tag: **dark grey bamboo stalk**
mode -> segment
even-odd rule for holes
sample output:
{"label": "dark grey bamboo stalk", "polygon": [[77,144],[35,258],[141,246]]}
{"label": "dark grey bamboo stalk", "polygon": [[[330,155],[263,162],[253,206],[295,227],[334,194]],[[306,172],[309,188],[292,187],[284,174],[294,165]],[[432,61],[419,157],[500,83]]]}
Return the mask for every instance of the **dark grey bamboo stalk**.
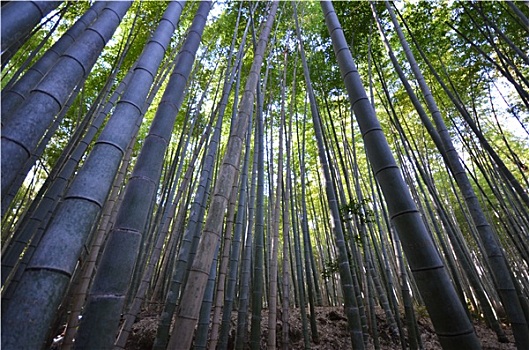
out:
{"label": "dark grey bamboo stalk", "polygon": [[529,348],[529,330],[527,321],[522,311],[521,305],[515,289],[514,282],[510,277],[510,272],[500,244],[485,216],[482,208],[466,174],[439,110],[431,92],[418,66],[406,40],[390,4],[386,0],[386,5],[402,46],[423,94],[435,124],[442,143],[442,149],[446,154],[446,160],[467,205],[473,222],[477,230],[493,276],[494,276],[498,291],[510,322],[511,322],[517,346],[524,348]]}
{"label": "dark grey bamboo stalk", "polygon": [[1,19],[1,51],[3,52],[18,41],[23,40],[40,20],[63,2],[61,1],[32,1],[22,2],[12,1],[2,8]]}
{"label": "dark grey bamboo stalk", "polygon": [[[295,289],[295,294],[297,297],[297,306],[299,307],[301,319],[304,345],[305,348],[310,349],[311,344],[309,334],[306,307],[307,303],[306,300],[305,279],[303,265],[300,230],[302,234],[300,218],[298,218],[296,214],[300,212],[297,201],[291,201],[291,208],[293,227],[293,243],[294,245],[293,274]],[[299,132],[298,123],[296,125],[296,130],[298,138],[298,158],[301,162],[305,148],[306,140],[306,126],[307,120],[306,111],[305,109],[302,124],[303,126],[301,138]],[[303,183],[305,175],[302,167],[300,170],[300,182]],[[297,183],[296,174],[294,174],[294,183]],[[295,193],[294,198],[298,198]],[[301,146],[299,143],[301,139]]]}
{"label": "dark grey bamboo stalk", "polygon": [[281,204],[282,200],[283,182],[283,142],[284,134],[286,93],[287,65],[287,53],[285,50],[284,57],[283,78],[281,84],[281,106],[279,131],[278,160],[276,189],[273,212],[271,218],[271,230],[270,269],[269,294],[268,335],[267,345],[268,349],[275,350],[277,347],[277,336],[276,332],[277,326],[277,311],[279,302],[278,293],[278,271],[279,233]]}
{"label": "dark grey bamboo stalk", "polygon": [[[55,220],[51,223],[43,240],[21,281],[15,297],[4,312],[12,321],[4,330],[3,343],[9,345],[12,341],[19,345],[22,341],[19,337],[23,331],[24,342],[30,347],[35,347],[46,338],[47,327],[60,301],[76,265],[77,259],[105,200],[126,146],[132,137],[141,116],[141,109],[154,77],[154,72],[164,53],[159,44],[153,44],[150,48],[159,48],[141,56],[145,59],[148,55],[148,62],[141,61],[134,73],[133,82],[118,104],[111,119],[107,124],[93,150],[78,174],[59,209]],[[38,324],[29,327],[34,336],[28,337],[28,322],[27,313],[37,315]],[[45,303],[38,302],[45,298]]]}
{"label": "dark grey bamboo stalk", "polygon": [[[528,32],[529,32],[529,20],[527,16],[523,13],[513,1],[507,0],[506,2],[509,7],[518,17],[522,23],[523,24],[523,28]],[[529,3],[525,2],[526,6],[527,5]]]}
{"label": "dark grey bamboo stalk", "polygon": [[[290,294],[290,287],[291,283],[290,278],[289,268],[292,264],[289,254],[291,229],[289,205],[290,201],[291,173],[291,151],[292,129],[292,117],[293,113],[290,109],[288,123],[288,130],[285,136],[286,160],[286,167],[285,182],[283,190],[283,196],[282,200],[283,204],[282,210],[283,226],[283,238],[282,261],[282,288],[283,292],[282,299],[282,334],[281,345],[283,350],[288,350],[290,346],[289,326],[289,319],[291,299]],[[291,108],[294,103],[295,89],[296,83],[295,76],[296,68],[294,68],[294,78],[292,96],[292,101]],[[283,128],[287,129],[286,121]]]}
{"label": "dark grey bamboo stalk", "polygon": [[131,5],[130,1],[110,2],[98,18],[61,57],[46,76],[29,95],[25,104],[18,109],[10,120],[3,126],[1,143],[2,147],[1,160],[2,165],[1,176],[1,190],[4,194],[11,186],[17,175],[23,168],[49,126],[67,101],[72,91],[88,74],[98,57],[101,51],[116,29],[125,13]]}
{"label": "dark grey bamboo stalk", "polygon": [[[225,229],[223,241],[223,251],[220,266],[215,299],[215,307],[212,318],[212,323],[210,329],[209,349],[216,349],[219,339],[219,329],[221,326],[221,314],[230,316],[227,324],[230,325],[231,321],[231,314],[235,289],[235,285],[230,286],[230,277],[226,283],[227,276],[233,272],[234,282],[236,278],[237,267],[229,271],[228,267],[236,260],[236,267],[238,264],[242,225],[241,226],[242,215],[244,215],[245,205],[241,207],[240,200],[247,201],[242,197],[246,195],[245,185],[247,180],[247,169],[249,158],[249,150],[251,134],[250,131],[247,135],[247,140],[245,157],[242,174],[243,181],[237,184],[234,188],[228,209],[227,220],[227,228]],[[232,72],[226,75],[225,88],[225,94],[229,95],[233,82],[234,75],[237,71],[240,78],[240,71],[238,71],[241,62],[240,58],[244,50],[247,32],[249,28],[250,22],[248,22],[244,32],[242,38],[235,62],[231,65],[231,60],[233,53],[241,11],[239,11],[236,25],[228,58],[228,70]],[[232,107],[232,121],[235,114],[236,106]],[[229,297],[226,292],[232,286],[232,293]],[[223,105],[227,103],[227,95],[222,101]],[[231,249],[236,249],[236,253],[229,254]],[[251,121],[250,119],[249,130],[251,130]],[[237,215],[234,211],[237,206]],[[236,195],[239,188],[240,194]],[[227,346],[227,337],[225,340]]]}
{"label": "dark grey bamboo stalk", "polygon": [[264,251],[265,220],[264,215],[265,208],[264,193],[264,177],[265,173],[264,160],[265,143],[264,138],[264,119],[262,107],[262,95],[259,83],[256,88],[256,126],[257,148],[255,151],[257,154],[257,184],[254,239],[253,254],[251,296],[251,317],[250,340],[250,348],[253,350],[259,350],[261,341],[261,315],[263,300],[264,277],[263,272],[265,262],[264,259],[265,254]]}
{"label": "dark grey bamboo stalk", "polygon": [[2,286],[7,281],[10,271],[16,268],[20,255],[34,235],[36,230],[43,230],[51,216],[51,214],[65,190],[68,182],[71,178],[81,158],[92,141],[109,112],[114,106],[116,101],[126,87],[132,76],[131,74],[127,74],[104,107],[98,114],[89,127],[83,138],[65,160],[57,174],[53,177],[53,171],[47,179],[50,183],[45,192],[42,188],[42,195],[37,197],[42,199],[39,201],[35,201],[35,208],[28,216],[26,221],[17,228],[16,238],[2,257]]}
{"label": "dark grey bamboo stalk", "polygon": [[[142,305],[148,290],[153,274],[162,252],[162,247],[169,230],[170,218],[167,217],[161,228],[159,233],[151,255],[141,277],[139,287],[129,308],[123,319],[120,331],[115,343],[115,348],[125,349],[127,339],[131,332],[133,324],[141,310]],[[191,174],[194,170],[196,161],[198,159],[199,153],[209,136],[209,127],[202,135],[189,162],[188,167],[178,188],[176,196],[170,206],[171,217],[175,211],[177,202],[181,204],[181,208],[186,208],[186,204],[181,203],[182,194],[189,185]],[[186,142],[184,144],[183,150],[179,157],[174,157],[172,166],[178,163],[178,167],[175,177],[176,179],[180,178],[183,162],[178,162],[178,159],[184,158],[189,140],[194,128],[195,122],[189,129]],[[176,218],[174,225],[175,228],[180,227],[181,215]],[[177,181],[174,181],[173,187],[177,186]],[[172,198],[172,194],[168,197]],[[170,240],[174,239],[171,236]],[[172,236],[178,235],[176,233]]]}
{"label": "dark grey bamboo stalk", "polygon": [[[35,59],[36,56],[40,53],[43,48],[57,32],[59,25],[63,20],[66,13],[71,4],[69,3],[60,9],[57,14],[48,16],[46,20],[41,22],[40,24],[33,29],[33,33],[28,34],[31,36],[54,19],[54,23],[52,27],[29,54],[21,64],[16,63],[12,66],[18,66],[18,68],[12,75],[8,83],[4,86],[3,90],[5,91],[9,90],[20,77],[20,76]],[[12,57],[20,49],[19,45],[23,45],[22,41],[20,41],[13,45],[6,51],[2,52],[1,59],[2,70],[4,68]],[[98,8],[104,8],[104,4]]]}
{"label": "dark grey bamboo stalk", "polygon": [[85,30],[99,15],[106,5],[106,1],[97,1],[91,8],[87,10],[79,20],[61,36],[61,38],[34,63],[21,78],[16,81],[10,88],[2,91],[1,111],[2,119],[2,124],[4,124],[12,117],[12,113],[22,104],[31,90],[44,76],[54,65],[65,51],[78,39]]}
{"label": "dark grey bamboo stalk", "polygon": [[[445,231],[449,238],[458,261],[472,286],[486,318],[488,318],[492,324],[492,327],[498,335],[498,339],[503,342],[507,339],[503,331],[494,317],[490,304],[474,266],[470,261],[469,253],[465,251],[458,238],[454,229],[454,225],[449,219],[442,204],[437,191],[434,186],[433,180],[423,168],[419,159],[412,151],[411,158],[415,160],[416,167],[432,198],[440,218],[443,224]],[[393,106],[382,76],[380,75],[390,110],[392,110],[387,112],[396,115]],[[399,121],[396,116],[393,118],[400,135],[404,134]],[[415,149],[418,149],[418,146],[414,140],[410,140],[414,143]]]}
{"label": "dark grey bamboo stalk", "polygon": [[468,349],[477,349],[481,347],[473,328],[457,295],[433,242],[430,237],[392,154],[379,122],[366,94],[338,19],[331,2],[322,1],[321,4],[337,58],[353,110],[357,119],[372,168],[386,200],[391,220],[399,235],[410,266],[420,291],[424,300],[441,343],[447,349],[454,349],[464,347]]}
{"label": "dark grey bamboo stalk", "polygon": [[[142,235],[147,223],[151,210],[151,203],[155,196],[161,174],[165,152],[168,147],[176,117],[184,98],[184,92],[193,64],[211,3],[205,3],[199,9],[178,56],[176,64],[154,119],[126,188],[123,203],[119,210],[115,226],[110,235],[99,266],[80,326],[76,343],[87,349],[100,348],[110,348],[114,342],[123,306],[139,251]],[[176,27],[185,2],[175,1],[169,4],[156,31],[145,49],[147,53],[150,45],[157,44],[163,53]],[[109,336],[101,336],[102,332]]]}
{"label": "dark grey bamboo stalk", "polygon": [[69,308],[67,327],[62,342],[62,346],[61,350],[71,350],[74,344],[74,338],[77,331],[83,306],[84,306],[94,270],[98,261],[99,254],[115,221],[117,209],[122,201],[124,192],[121,189],[126,176],[128,172],[135,139],[133,139],[127,150],[117,175],[114,181],[113,187],[102,211],[101,219],[87,258],[80,271],[74,290],[70,291],[73,299],[72,304]]}
{"label": "dark grey bamboo stalk", "polygon": [[[68,3],[52,13],[50,13],[41,19],[39,23],[32,28],[28,33],[22,36],[6,50],[2,52],[0,59],[1,61],[1,69],[6,71],[7,74],[11,74],[11,72],[15,67],[19,67],[13,74],[11,78],[18,79],[20,75],[41,51],[42,48],[48,43],[55,33],[72,3]],[[34,35],[44,30],[45,32],[47,27],[54,22],[52,30],[51,28],[40,41],[31,51],[28,56],[24,53],[18,55],[17,60],[11,60],[31,38],[39,39]]]}
{"label": "dark grey bamboo stalk", "polygon": [[[228,344],[229,333],[231,325],[231,317],[235,295],[239,262],[241,240],[243,232],[247,229],[244,222],[244,218],[247,210],[247,192],[248,170],[250,158],[251,136],[252,132],[248,132],[245,149],[245,156],[241,173],[240,188],[238,203],[238,208],[235,223],[235,228],[230,255],[229,270],[229,274],[224,301],[222,320],[218,344],[218,348],[222,350],[227,348]],[[252,120],[250,119],[249,129],[251,130]]]}
{"label": "dark grey bamboo stalk", "polygon": [[[199,350],[206,349],[208,341],[208,334],[211,312],[215,290],[215,283],[217,276],[217,261],[220,244],[219,240],[215,253],[210,270],[208,281],[203,298],[195,337],[194,346],[193,348]],[[236,196],[236,187],[233,193],[233,200]],[[234,201],[232,204],[233,210],[235,207]]]}

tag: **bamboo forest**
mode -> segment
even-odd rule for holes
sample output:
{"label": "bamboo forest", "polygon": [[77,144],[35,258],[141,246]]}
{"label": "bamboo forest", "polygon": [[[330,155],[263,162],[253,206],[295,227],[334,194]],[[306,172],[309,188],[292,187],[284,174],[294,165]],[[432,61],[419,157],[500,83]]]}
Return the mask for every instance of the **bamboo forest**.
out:
{"label": "bamboo forest", "polygon": [[69,349],[253,349],[435,349],[456,350],[529,348],[529,1],[320,1],[92,1],[1,1],[1,346],[2,350]]}

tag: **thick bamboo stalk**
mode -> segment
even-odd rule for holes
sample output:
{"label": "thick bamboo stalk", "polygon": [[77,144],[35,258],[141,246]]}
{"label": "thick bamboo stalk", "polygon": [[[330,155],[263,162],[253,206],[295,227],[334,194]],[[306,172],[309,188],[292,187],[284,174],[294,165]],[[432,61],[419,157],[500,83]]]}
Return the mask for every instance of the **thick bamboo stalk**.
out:
{"label": "thick bamboo stalk", "polygon": [[348,93],[350,101],[361,130],[368,156],[387,203],[391,219],[396,228],[420,291],[428,309],[441,343],[447,350],[464,347],[468,349],[480,349],[479,341],[450,280],[447,272],[428,233],[392,154],[387,141],[366,94],[338,19],[331,2],[322,1],[321,4],[340,68]]}
{"label": "thick bamboo stalk", "polygon": [[2,147],[1,160],[2,164],[1,179],[1,191],[6,192],[11,186],[19,172],[31,157],[41,138],[58,113],[64,108],[72,91],[82,80],[86,78],[104,46],[116,29],[132,2],[114,2],[108,4],[99,17],[91,26],[61,57],[53,68],[30,94],[25,104],[16,110],[15,114],[4,126],[2,130]]}

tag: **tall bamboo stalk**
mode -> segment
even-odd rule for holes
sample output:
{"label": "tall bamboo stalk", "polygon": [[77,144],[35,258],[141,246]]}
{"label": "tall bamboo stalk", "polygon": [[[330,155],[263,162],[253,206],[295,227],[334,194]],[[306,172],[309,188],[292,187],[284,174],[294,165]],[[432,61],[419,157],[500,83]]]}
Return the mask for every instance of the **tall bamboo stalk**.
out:
{"label": "tall bamboo stalk", "polygon": [[480,349],[479,341],[450,280],[448,274],[430,237],[392,154],[387,141],[367,96],[338,19],[331,2],[322,1],[321,4],[334,49],[347,90],[351,105],[361,130],[368,157],[378,182],[386,200],[391,220],[399,235],[410,266],[420,291],[424,300],[441,343],[445,349],[459,349],[463,346],[468,349]]}
{"label": "tall bamboo stalk", "polygon": [[191,345],[194,330],[197,320],[200,305],[205,289],[214,252],[213,248],[218,242],[229,195],[239,168],[241,149],[245,138],[253,104],[255,91],[258,81],[258,77],[272,25],[279,2],[273,2],[265,25],[261,33],[254,57],[254,61],[251,68],[241,102],[237,120],[228,140],[226,151],[218,176],[203,232],[201,236],[198,248],[199,255],[195,258],[189,274],[188,284],[183,292],[179,309],[177,315],[173,333],[169,342],[169,346],[175,349],[188,349]]}

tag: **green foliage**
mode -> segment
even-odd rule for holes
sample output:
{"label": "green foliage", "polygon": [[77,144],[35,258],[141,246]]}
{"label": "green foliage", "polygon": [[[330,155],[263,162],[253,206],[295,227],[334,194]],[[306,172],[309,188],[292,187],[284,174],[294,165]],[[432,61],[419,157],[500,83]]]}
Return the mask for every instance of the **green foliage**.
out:
{"label": "green foliage", "polygon": [[341,206],[340,211],[342,221],[351,221],[357,218],[361,224],[372,223],[374,218],[374,211],[368,207],[368,206],[371,201],[370,199],[365,198],[360,201],[353,200],[350,202]]}
{"label": "green foliage", "polygon": [[331,259],[327,259],[324,264],[322,273],[322,277],[326,280],[332,277],[332,275],[339,272],[339,263],[337,259],[333,260]]}

